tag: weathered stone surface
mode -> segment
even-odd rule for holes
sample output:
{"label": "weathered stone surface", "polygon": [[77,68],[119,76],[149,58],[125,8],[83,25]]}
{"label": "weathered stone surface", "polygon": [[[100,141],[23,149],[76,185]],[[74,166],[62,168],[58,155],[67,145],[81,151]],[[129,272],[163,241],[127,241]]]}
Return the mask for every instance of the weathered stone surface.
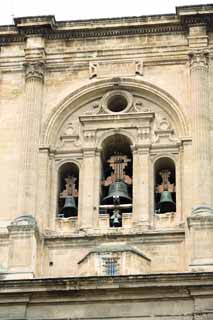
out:
{"label": "weathered stone surface", "polygon": [[[212,134],[212,103],[212,31],[213,5],[178,7],[175,14],[158,16],[58,22],[51,16],[16,18],[14,26],[0,26],[0,158],[0,319],[111,319],[178,320],[213,319],[212,280],[213,265],[212,158],[213,151]],[[104,166],[118,150],[125,153],[128,164],[124,173],[132,200],[131,205],[123,203],[122,227],[112,227],[112,215],[101,201],[104,183],[112,181],[115,170],[109,173]],[[167,185],[175,193],[176,211],[160,213],[154,202],[161,184],[155,175],[161,160],[173,171],[174,181]],[[77,216],[63,217],[59,200],[64,182],[60,180],[61,171],[68,174],[68,164],[75,166],[79,171],[75,188],[75,197],[78,209]],[[103,277],[112,272],[115,277]]]}

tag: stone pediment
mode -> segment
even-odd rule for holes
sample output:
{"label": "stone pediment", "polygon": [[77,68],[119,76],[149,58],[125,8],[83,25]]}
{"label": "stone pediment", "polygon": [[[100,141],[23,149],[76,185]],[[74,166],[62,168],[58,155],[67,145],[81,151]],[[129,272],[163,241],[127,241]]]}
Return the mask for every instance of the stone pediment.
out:
{"label": "stone pediment", "polygon": [[[78,262],[80,269],[80,275],[124,275],[140,273],[145,273],[149,271],[151,263],[151,259],[146,256],[142,251],[135,247],[131,246],[127,244],[113,243],[109,243],[107,244],[103,244],[92,249]],[[116,270],[115,274],[109,274],[107,271],[107,264],[108,262],[116,264],[112,267]]]}

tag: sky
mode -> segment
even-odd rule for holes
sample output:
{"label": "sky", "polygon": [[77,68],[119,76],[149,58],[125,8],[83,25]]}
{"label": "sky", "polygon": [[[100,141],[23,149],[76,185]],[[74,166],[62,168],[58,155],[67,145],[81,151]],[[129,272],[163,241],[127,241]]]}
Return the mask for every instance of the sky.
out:
{"label": "sky", "polygon": [[175,7],[178,6],[197,4],[213,4],[213,0],[209,1],[210,0],[0,0],[1,7],[0,10],[0,25],[13,24],[13,17],[33,16],[40,15],[55,15],[56,20],[74,20],[113,17],[135,16],[170,13],[175,13]]}

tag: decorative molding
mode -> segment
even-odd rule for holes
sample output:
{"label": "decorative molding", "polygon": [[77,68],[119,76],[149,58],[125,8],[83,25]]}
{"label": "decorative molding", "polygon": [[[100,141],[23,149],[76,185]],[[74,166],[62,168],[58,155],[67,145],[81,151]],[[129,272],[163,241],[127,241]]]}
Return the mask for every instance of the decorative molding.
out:
{"label": "decorative molding", "polygon": [[139,144],[145,142],[143,141],[148,142],[149,138],[150,139],[151,130],[150,126],[151,128],[151,122],[149,125],[145,124],[147,126],[141,127],[139,127],[137,131],[138,143]]}
{"label": "decorative molding", "polygon": [[196,25],[200,24],[201,26],[201,24],[210,25],[212,20],[209,14],[207,17],[207,15],[201,16],[197,14],[194,15],[188,16],[182,16],[182,20],[181,18],[183,24],[188,25]]}
{"label": "decorative molding", "polygon": [[70,40],[68,39],[89,38],[128,36],[142,34],[147,34],[184,33],[188,31],[188,25],[203,24],[210,26],[212,26],[212,5],[201,5],[197,6],[179,7],[176,10],[176,14],[158,16],[125,17],[121,18],[101,19],[83,20],[85,21],[55,21],[55,16],[41,16],[18,18],[14,18],[15,26],[0,26],[0,44],[24,41],[26,36],[37,35],[53,40],[59,39]]}
{"label": "decorative molding", "polygon": [[202,205],[202,204],[198,206],[192,208],[192,216],[195,216],[199,218],[204,217],[204,220],[206,216],[207,220],[209,217],[209,219],[213,219],[213,210],[210,206],[206,205]]}
{"label": "decorative molding", "polygon": [[179,142],[179,141],[175,136],[174,131],[171,126],[170,122],[165,118],[167,117],[162,117],[159,119],[157,119],[157,127],[154,131],[154,139],[153,143],[156,144],[156,143],[163,144],[173,144]]}
{"label": "decorative molding", "polygon": [[83,132],[84,140],[85,144],[87,147],[90,146],[95,146],[96,131],[94,130],[86,130],[84,131]]}
{"label": "decorative molding", "polygon": [[153,110],[145,104],[144,103],[141,98],[135,98],[134,100],[133,107],[131,111],[134,112],[146,112],[150,113],[148,112],[153,112]]}
{"label": "decorative molding", "polygon": [[59,147],[62,147],[66,144],[71,144],[71,146],[79,147],[81,144],[79,133],[79,123],[77,122],[69,122],[65,127],[60,137],[60,140]]}
{"label": "decorative molding", "polygon": [[18,217],[14,220],[12,221],[8,227],[8,231],[11,232],[15,231],[14,232],[18,231],[22,232],[23,231],[29,231],[33,229],[37,229],[38,228],[36,220],[32,215],[23,215]]}
{"label": "decorative molding", "polygon": [[143,61],[141,60],[133,60],[126,59],[122,60],[116,60],[102,61],[90,62],[89,65],[89,78],[91,79],[96,77],[99,78],[111,77],[120,76],[133,76],[138,75],[142,76],[143,74]]}
{"label": "decorative molding", "polygon": [[93,62],[90,62],[89,65],[89,78],[91,79],[95,77],[97,77],[97,72],[98,64]]}
{"label": "decorative molding", "polygon": [[90,38],[110,37],[125,36],[143,34],[168,33],[181,33],[187,31],[187,25],[175,24],[167,24],[163,25],[138,26],[123,27],[99,28],[95,30],[88,30],[88,28],[81,30],[60,30],[56,31],[49,28],[41,27],[29,27],[29,28],[16,31],[16,33],[8,33],[8,35],[4,34],[0,35],[0,44],[4,44],[14,42],[25,42],[25,35],[39,35],[44,37],[49,40],[66,40]]}
{"label": "decorative molding", "polygon": [[29,63],[27,62],[24,64],[25,68],[25,74],[26,80],[33,79],[37,79],[43,81],[44,79],[45,65],[43,61],[39,61],[37,62]]}
{"label": "decorative molding", "polygon": [[198,51],[193,51],[189,53],[189,61],[191,69],[195,67],[208,67],[209,63],[209,51],[205,50],[196,50]]}
{"label": "decorative molding", "polygon": [[151,259],[145,255],[142,251],[130,245],[124,244],[118,244],[110,243],[108,244],[103,244],[96,247],[88,252],[78,263],[79,264],[80,264],[88,257],[92,254],[103,254],[110,253],[110,254],[115,252],[115,253],[130,252],[139,256],[143,259],[148,261],[151,262]]}
{"label": "decorative molding", "polygon": [[160,33],[181,32],[185,32],[187,29],[187,27],[183,25],[174,24],[176,25],[167,25],[161,26],[163,25],[147,26],[130,27],[106,28],[103,29],[101,28],[94,30],[79,30],[63,32],[55,32],[47,33],[46,36],[47,39],[66,39],[87,38],[91,38],[121,36],[134,35],[141,34]]}
{"label": "decorative molding", "polygon": [[[151,100],[155,104],[160,103],[162,111],[166,112],[169,109],[175,124],[176,133],[178,137],[187,136],[189,131],[189,127],[182,110],[177,100],[167,92],[160,88],[142,79],[122,78],[114,78],[95,81],[91,81],[90,83],[83,86],[74,91],[52,109],[43,125],[40,140],[44,144],[55,145],[57,137],[56,132],[58,127],[62,128],[66,119],[68,119],[70,115],[70,105],[74,103],[81,96],[83,100],[81,105],[83,105],[83,101],[87,102],[88,96],[90,100],[92,99],[97,100],[98,97],[103,96],[103,93],[116,88],[114,87],[118,82],[118,88],[131,91],[134,90],[143,90],[143,99]],[[98,121],[105,121],[111,125],[107,127],[112,129],[112,121],[122,117],[126,124],[130,118],[136,118],[138,124],[138,117],[140,118],[142,114],[146,118],[150,113],[146,107],[146,111],[142,112],[138,111],[133,113],[112,114],[108,115],[99,114],[79,116],[79,120],[81,124],[85,122],[88,127],[92,123],[92,129],[96,130]]]}
{"label": "decorative molding", "polygon": [[139,61],[135,61],[135,74],[138,75],[143,76],[143,61],[141,60],[137,60]]}

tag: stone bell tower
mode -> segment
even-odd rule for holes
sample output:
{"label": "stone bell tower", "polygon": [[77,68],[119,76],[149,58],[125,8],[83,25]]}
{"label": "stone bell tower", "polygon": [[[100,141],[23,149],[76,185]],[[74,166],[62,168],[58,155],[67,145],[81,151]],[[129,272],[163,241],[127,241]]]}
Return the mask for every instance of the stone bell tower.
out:
{"label": "stone bell tower", "polygon": [[43,16],[14,18],[14,26],[0,26],[0,252],[0,319],[48,320],[89,319],[198,320],[213,320],[213,186],[212,95],[213,5],[179,6],[174,14],[79,21],[56,21],[54,16]]}

